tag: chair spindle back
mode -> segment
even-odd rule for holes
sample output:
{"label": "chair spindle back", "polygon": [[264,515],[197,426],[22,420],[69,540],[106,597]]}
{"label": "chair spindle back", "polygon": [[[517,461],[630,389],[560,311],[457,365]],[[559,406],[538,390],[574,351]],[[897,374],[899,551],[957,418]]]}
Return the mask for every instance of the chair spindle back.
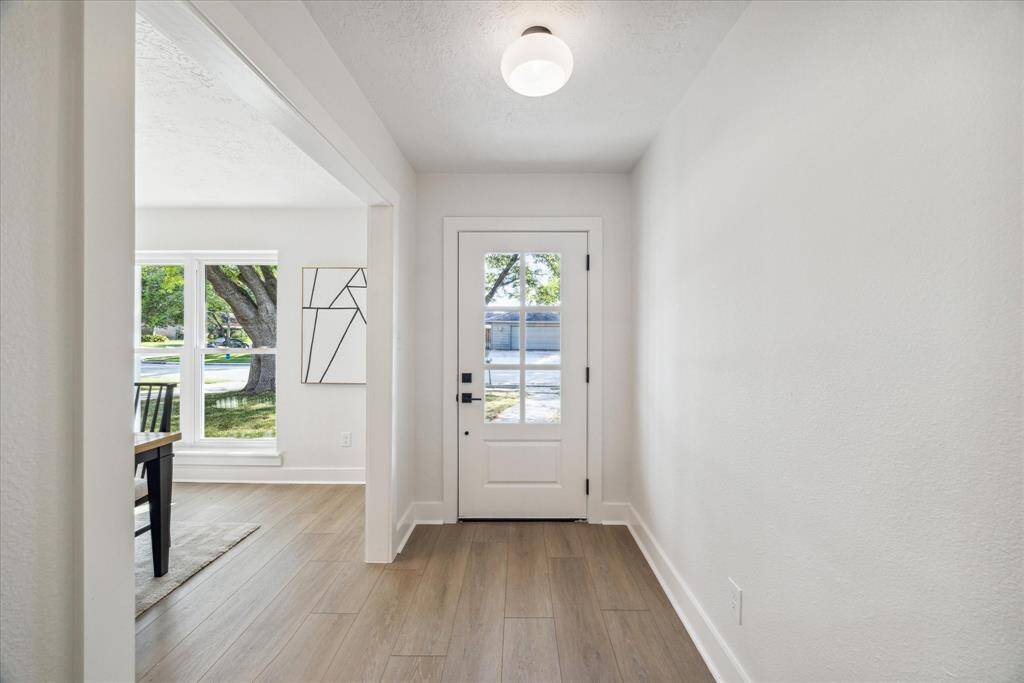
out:
{"label": "chair spindle back", "polygon": [[173,410],[173,396],[177,383],[151,382],[135,382],[134,410],[138,420],[136,430],[142,432],[171,432],[171,422]]}

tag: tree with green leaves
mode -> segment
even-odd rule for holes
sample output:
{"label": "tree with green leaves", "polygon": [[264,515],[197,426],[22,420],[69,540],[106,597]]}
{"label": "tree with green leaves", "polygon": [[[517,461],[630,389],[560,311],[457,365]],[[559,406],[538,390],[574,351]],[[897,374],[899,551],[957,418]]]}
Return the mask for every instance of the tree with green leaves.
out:
{"label": "tree with green leaves", "polygon": [[141,325],[143,334],[151,334],[156,327],[169,327],[183,324],[184,316],[184,270],[181,266],[143,265],[140,270]]}
{"label": "tree with green leaves", "polygon": [[[523,271],[526,287],[526,301],[528,305],[558,305],[560,298],[560,253],[530,253]],[[500,300],[505,298],[518,299],[518,293],[521,259],[519,253],[492,253],[485,256],[485,304],[490,304],[497,296]]]}
{"label": "tree with green leaves", "polygon": [[232,338],[233,327],[230,322],[235,319],[232,309],[225,300],[216,293],[209,279],[205,282],[206,320],[206,327],[208,338]]}

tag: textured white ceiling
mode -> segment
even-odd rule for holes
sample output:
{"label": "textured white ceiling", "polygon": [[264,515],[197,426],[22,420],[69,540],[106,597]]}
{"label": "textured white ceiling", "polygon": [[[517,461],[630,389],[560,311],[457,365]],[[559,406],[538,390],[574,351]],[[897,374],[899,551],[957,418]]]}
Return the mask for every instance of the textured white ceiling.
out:
{"label": "textured white ceiling", "polygon": [[[448,2],[428,1],[306,1],[306,6],[417,171],[626,171],[632,168],[673,107],[745,7],[747,1],[681,1],[673,2],[567,1],[545,2],[503,1]],[[529,26],[546,25],[572,48],[575,64],[572,78],[558,93],[542,98],[526,98],[510,91],[500,76],[499,63],[503,50]]]}
{"label": "textured white ceiling", "polygon": [[141,206],[182,206],[319,207],[359,205],[358,199],[296,146],[254,108],[234,94],[226,84],[215,77],[140,16],[136,20],[136,205]]}

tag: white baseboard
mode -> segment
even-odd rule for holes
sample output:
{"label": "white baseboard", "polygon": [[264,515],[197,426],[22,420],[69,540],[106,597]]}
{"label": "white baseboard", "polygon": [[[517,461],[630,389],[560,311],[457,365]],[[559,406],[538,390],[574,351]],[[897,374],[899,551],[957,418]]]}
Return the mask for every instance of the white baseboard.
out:
{"label": "white baseboard", "polygon": [[632,519],[632,509],[630,503],[614,502],[604,502],[602,505],[602,516],[601,523],[607,525],[628,525]]}
{"label": "white baseboard", "polygon": [[395,550],[396,554],[402,551],[412,532],[417,525],[437,525],[444,524],[443,513],[443,501],[413,501],[408,507],[396,527],[395,536],[399,540]]}
{"label": "white baseboard", "polygon": [[175,450],[174,459],[174,468],[193,466],[211,467],[216,466],[228,468],[245,467],[281,467],[283,463],[281,453],[274,449],[255,449],[233,450],[219,448],[213,449],[180,448]]}
{"label": "white baseboard", "polygon": [[396,525],[394,538],[398,540],[394,548],[394,554],[396,555],[402,551],[416,525],[415,514],[416,502],[411,502]]}
{"label": "white baseboard", "polygon": [[416,524],[428,524],[435,525],[444,523],[444,518],[443,501],[419,501],[414,503],[414,518]]}
{"label": "white baseboard", "polygon": [[293,468],[209,465],[179,464],[176,455],[173,470],[173,479],[177,482],[267,483],[296,484],[332,483],[339,484],[365,484],[365,467],[343,468]]}
{"label": "white baseboard", "polygon": [[443,501],[414,501],[409,505],[396,526],[395,537],[399,540],[395,550],[396,554],[401,552],[415,527],[419,525],[440,525],[445,523],[443,511],[444,507]]}
{"label": "white baseboard", "polygon": [[715,627],[685,581],[669,559],[643,519],[631,504],[625,504],[628,509],[628,527],[683,624],[715,679],[720,683],[731,683],[735,681],[749,683],[751,679],[720,633]]}

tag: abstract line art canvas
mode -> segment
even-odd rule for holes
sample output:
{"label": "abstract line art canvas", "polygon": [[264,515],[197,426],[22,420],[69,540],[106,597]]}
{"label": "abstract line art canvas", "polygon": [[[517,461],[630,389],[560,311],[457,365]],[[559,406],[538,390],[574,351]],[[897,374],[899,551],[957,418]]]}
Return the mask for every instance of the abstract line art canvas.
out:
{"label": "abstract line art canvas", "polygon": [[302,345],[301,382],[311,384],[365,384],[367,285],[365,268],[324,267],[303,267],[302,272]]}

